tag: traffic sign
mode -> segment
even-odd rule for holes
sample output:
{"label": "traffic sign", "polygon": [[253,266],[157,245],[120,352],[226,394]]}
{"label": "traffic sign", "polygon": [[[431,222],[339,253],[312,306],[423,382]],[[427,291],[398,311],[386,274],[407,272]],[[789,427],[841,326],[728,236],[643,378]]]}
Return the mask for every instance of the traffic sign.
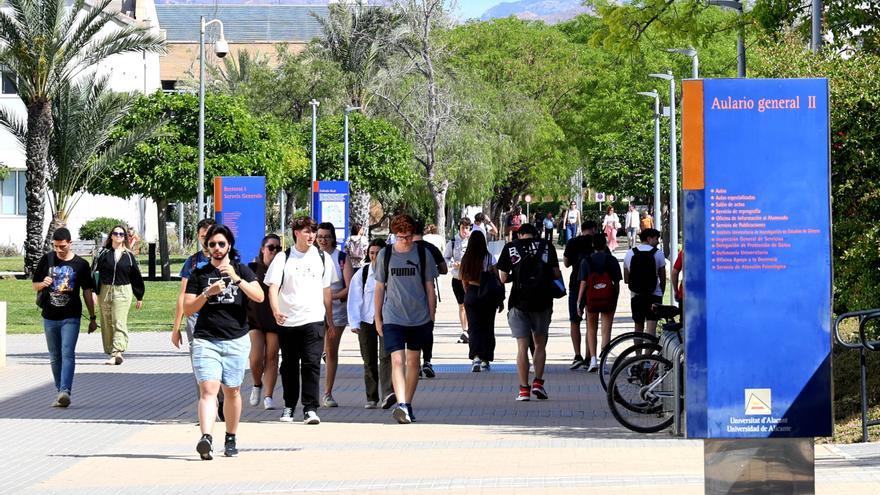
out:
{"label": "traffic sign", "polygon": [[595,194],[595,201],[600,203],[605,201],[605,193],[603,192],[598,192],[596,193]]}

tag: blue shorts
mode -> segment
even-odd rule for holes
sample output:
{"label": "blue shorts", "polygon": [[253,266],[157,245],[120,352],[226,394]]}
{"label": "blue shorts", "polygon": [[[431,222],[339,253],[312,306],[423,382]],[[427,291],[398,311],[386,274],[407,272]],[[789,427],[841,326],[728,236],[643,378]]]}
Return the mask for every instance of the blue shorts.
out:
{"label": "blue shorts", "polygon": [[429,321],[428,323],[416,326],[407,326],[392,324],[383,324],[384,341],[386,351],[390,354],[396,351],[404,350],[419,351],[425,348],[432,340],[432,336],[434,321]]}
{"label": "blue shorts", "polygon": [[206,381],[219,381],[227,387],[239,387],[242,383],[247,366],[251,344],[249,334],[239,338],[230,340],[210,340],[197,338],[193,341],[192,350],[192,357],[193,367],[196,378],[199,383]]}

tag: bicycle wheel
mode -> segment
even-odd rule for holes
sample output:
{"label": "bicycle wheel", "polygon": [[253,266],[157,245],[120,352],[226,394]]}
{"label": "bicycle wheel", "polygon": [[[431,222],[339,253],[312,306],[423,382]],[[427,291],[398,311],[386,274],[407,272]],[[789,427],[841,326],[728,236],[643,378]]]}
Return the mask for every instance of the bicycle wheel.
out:
{"label": "bicycle wheel", "polygon": [[672,408],[665,405],[663,399],[669,397],[673,394],[665,389],[672,389],[673,371],[673,363],[659,355],[644,355],[631,358],[621,363],[610,377],[607,399],[612,414],[619,423],[630,430],[641,433],[652,433],[660,431],[670,426],[674,420]]}
{"label": "bicycle wheel", "polygon": [[633,357],[647,355],[660,355],[662,351],[662,347],[659,343],[647,342],[633,345],[623,350],[617,357],[615,361],[611,364],[609,373],[608,374],[610,381],[610,377],[618,367],[624,363],[629,359]]}
{"label": "bicycle wheel", "polygon": [[599,373],[600,383],[605,391],[607,391],[609,378],[614,364],[617,360],[620,353],[632,346],[645,343],[652,343],[657,344],[659,341],[658,337],[642,332],[628,332],[611,339],[609,343],[605,345],[600,354],[599,365]]}

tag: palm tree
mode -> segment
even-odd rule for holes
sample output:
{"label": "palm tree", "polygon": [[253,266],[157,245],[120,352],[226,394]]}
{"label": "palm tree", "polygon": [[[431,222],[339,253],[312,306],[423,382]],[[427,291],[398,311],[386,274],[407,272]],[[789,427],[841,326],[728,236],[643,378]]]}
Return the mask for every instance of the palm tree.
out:
{"label": "palm tree", "polygon": [[[52,216],[44,245],[48,243],[56,229],[65,225],[72,211],[90,185],[108,168],[137,144],[156,135],[162,122],[148,123],[116,140],[111,137],[116,126],[132,109],[134,102],[134,94],[112,92],[109,87],[109,77],[92,74],[82,77],[73,87],[64,86],[52,101],[53,127],[49,145],[48,168],[49,199]],[[0,108],[0,124],[12,133],[23,147],[26,141],[27,131],[25,120],[5,109]]]}
{"label": "palm tree", "polygon": [[112,55],[133,52],[163,52],[165,44],[162,37],[150,33],[144,26],[136,25],[104,29],[113,22],[114,15],[104,12],[112,0],[100,0],[93,6],[82,0],[74,0],[69,8],[66,0],[5,0],[7,8],[0,12],[0,63],[17,76],[18,93],[27,110],[26,136],[25,141],[27,219],[26,224],[25,273],[31,275],[43,251],[43,204],[46,188],[50,139],[54,124],[52,101],[85,70]]}

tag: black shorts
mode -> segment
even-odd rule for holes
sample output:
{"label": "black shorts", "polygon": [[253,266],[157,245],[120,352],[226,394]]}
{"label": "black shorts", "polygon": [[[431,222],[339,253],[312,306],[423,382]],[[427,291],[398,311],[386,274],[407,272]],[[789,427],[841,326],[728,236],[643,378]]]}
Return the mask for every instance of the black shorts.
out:
{"label": "black shorts", "polygon": [[658,321],[659,317],[650,309],[653,304],[662,304],[662,296],[657,296],[652,294],[647,296],[638,295],[634,295],[631,300],[631,305],[632,317],[635,323],[639,324],[643,324],[646,320],[651,321]]}
{"label": "black shorts", "polygon": [[464,304],[465,293],[462,282],[461,280],[456,278],[452,278],[451,286],[455,297],[458,304],[460,305]]}
{"label": "black shorts", "polygon": [[394,352],[402,350],[421,351],[431,342],[434,322],[430,320],[428,323],[416,326],[405,326],[393,324],[383,324],[384,342],[386,352],[390,354]]}

